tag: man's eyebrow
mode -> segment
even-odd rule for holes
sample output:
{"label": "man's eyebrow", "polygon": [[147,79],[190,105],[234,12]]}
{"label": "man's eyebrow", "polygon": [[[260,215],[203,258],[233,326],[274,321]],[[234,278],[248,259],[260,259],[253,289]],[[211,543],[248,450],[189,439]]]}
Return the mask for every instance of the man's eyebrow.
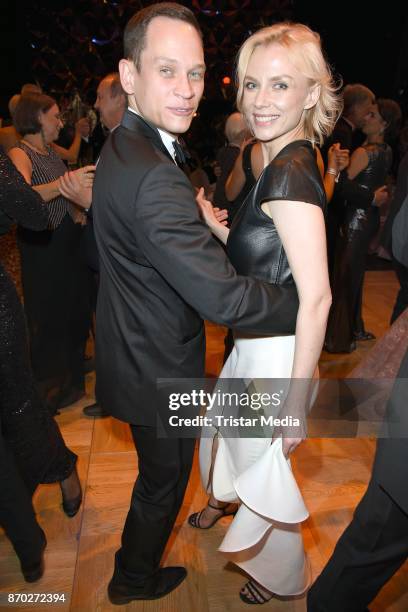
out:
{"label": "man's eyebrow", "polygon": [[205,70],[206,69],[206,65],[204,64],[198,64],[194,66],[190,69],[192,70],[201,69]]}
{"label": "man's eyebrow", "polygon": [[164,61],[168,63],[178,64],[177,60],[170,58],[162,56],[158,56],[160,57],[157,57],[153,60],[157,63],[158,62]]}
{"label": "man's eyebrow", "polygon": [[[154,59],[154,63],[164,62],[175,65],[179,63],[177,60],[168,57],[160,56]],[[201,63],[192,67],[191,70],[194,70],[198,68],[206,70],[206,65]]]}

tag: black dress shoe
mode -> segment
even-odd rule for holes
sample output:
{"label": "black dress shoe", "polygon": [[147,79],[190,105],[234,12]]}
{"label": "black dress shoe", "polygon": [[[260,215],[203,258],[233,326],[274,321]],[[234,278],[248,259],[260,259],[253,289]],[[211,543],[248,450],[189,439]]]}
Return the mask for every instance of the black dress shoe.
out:
{"label": "black dress shoe", "polygon": [[74,387],[68,390],[63,390],[57,400],[56,403],[57,414],[58,414],[58,410],[66,407],[77,402],[85,395],[85,391],[82,389],[74,388]]}
{"label": "black dress shoe", "polygon": [[47,543],[45,534],[41,529],[42,533],[42,537],[43,541],[42,546],[40,559],[36,562],[32,564],[21,564],[21,568],[25,581],[29,583],[35,582],[39,580],[43,576],[44,572],[44,553]]}
{"label": "black dress shoe", "polygon": [[340,350],[336,347],[326,342],[324,343],[323,350],[329,353],[334,354],[341,354],[346,353],[344,354],[350,353],[356,350],[356,342],[352,341],[349,346],[350,347],[343,347]]}
{"label": "black dress shoe", "polygon": [[187,575],[187,570],[183,567],[167,567],[159,569],[155,575],[151,578],[147,584],[140,587],[131,587],[127,585],[116,584],[113,577],[108,586],[108,596],[111,603],[115,605],[124,605],[134,600],[152,600],[162,598],[178,587]]}
{"label": "black dress shoe", "polygon": [[101,406],[98,402],[96,402],[92,404],[83,408],[83,414],[89,417],[102,418],[110,416]]}
{"label": "black dress shoe", "polygon": [[376,339],[376,337],[373,333],[366,331],[363,331],[359,332],[355,332],[354,335],[354,339],[357,341],[366,341]]}

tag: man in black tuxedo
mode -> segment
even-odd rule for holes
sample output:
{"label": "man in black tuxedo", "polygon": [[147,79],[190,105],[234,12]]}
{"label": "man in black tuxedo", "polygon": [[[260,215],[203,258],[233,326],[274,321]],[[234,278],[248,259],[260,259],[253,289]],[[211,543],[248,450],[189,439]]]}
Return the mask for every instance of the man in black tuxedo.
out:
{"label": "man in black tuxedo", "polygon": [[201,33],[193,13],[185,7],[172,3],[158,3],[139,11],[127,24],[124,36],[125,58],[119,64],[122,86],[128,95],[129,106],[119,127],[111,133],[102,151],[96,171],[93,194],[94,225],[100,260],[100,281],[97,307],[96,364],[99,398],[113,416],[129,423],[137,452],[139,472],[122,536],[122,546],[116,554],[114,575],[107,590],[112,603],[122,604],[135,599],[158,599],[173,590],[187,575],[183,567],[159,568],[160,560],[182,502],[193,459],[194,439],[158,439],[156,428],[158,409],[156,382],[158,378],[199,378],[204,376],[205,339],[203,317],[230,327],[263,334],[294,332],[297,309],[296,288],[268,285],[237,275],[223,251],[200,218],[191,184],[176,163],[177,137],[188,129],[203,92],[205,69]]}
{"label": "man in black tuxedo", "polygon": [[333,553],[327,564],[308,593],[308,612],[366,612],[367,607],[383,586],[393,575],[408,557],[408,354],[408,350],[402,361],[387,408],[387,438],[383,438],[378,441],[372,476],[367,491],[355,510],[353,519],[339,540]]}

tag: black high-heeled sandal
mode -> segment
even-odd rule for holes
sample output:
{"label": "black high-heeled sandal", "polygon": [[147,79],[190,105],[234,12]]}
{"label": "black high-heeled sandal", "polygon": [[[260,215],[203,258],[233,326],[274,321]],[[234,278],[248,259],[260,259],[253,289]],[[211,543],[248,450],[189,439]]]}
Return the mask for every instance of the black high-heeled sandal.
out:
{"label": "black high-heeled sandal", "polygon": [[[255,605],[261,605],[268,602],[274,597],[272,593],[268,598],[264,593],[260,591],[258,585],[254,581],[250,580],[244,586],[240,591],[239,595],[242,601],[248,604]],[[249,592],[250,596],[243,592],[245,588]]]}
{"label": "black high-heeled sandal", "polygon": [[[202,515],[205,510],[205,508],[198,512],[194,513],[189,516],[188,521],[189,525],[195,528],[202,529],[208,529],[212,527],[222,518],[227,516],[231,516],[235,515],[238,509],[238,504],[232,503],[228,503],[222,507],[218,507],[213,505],[208,502],[207,506],[215,510],[218,510],[221,514],[215,517],[213,521],[209,525],[204,527],[200,525],[200,519]],[[235,507],[233,511],[226,511],[231,506]]]}

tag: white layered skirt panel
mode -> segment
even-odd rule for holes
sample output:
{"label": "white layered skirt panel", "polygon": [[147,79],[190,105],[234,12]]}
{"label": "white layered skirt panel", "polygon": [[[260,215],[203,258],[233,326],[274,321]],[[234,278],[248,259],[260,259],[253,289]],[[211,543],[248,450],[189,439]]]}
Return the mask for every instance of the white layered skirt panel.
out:
{"label": "white layered skirt panel", "polygon": [[[227,430],[210,427],[204,430],[200,445],[200,468],[203,485],[209,490],[209,478],[214,437],[218,437],[218,446],[213,469],[212,490],[216,499],[227,502],[240,501],[240,506],[224,538],[219,550],[270,591],[283,596],[300,594],[307,589],[310,579],[309,565],[305,553],[299,524],[309,516],[291,469],[290,462],[283,455],[281,438],[271,443],[271,437],[248,438],[230,437]],[[290,379],[294,356],[295,336],[263,337],[236,336],[234,348],[220,375],[220,379],[244,379],[253,391],[266,391],[258,388],[256,379],[280,378]],[[266,386],[260,380],[258,386]]]}

